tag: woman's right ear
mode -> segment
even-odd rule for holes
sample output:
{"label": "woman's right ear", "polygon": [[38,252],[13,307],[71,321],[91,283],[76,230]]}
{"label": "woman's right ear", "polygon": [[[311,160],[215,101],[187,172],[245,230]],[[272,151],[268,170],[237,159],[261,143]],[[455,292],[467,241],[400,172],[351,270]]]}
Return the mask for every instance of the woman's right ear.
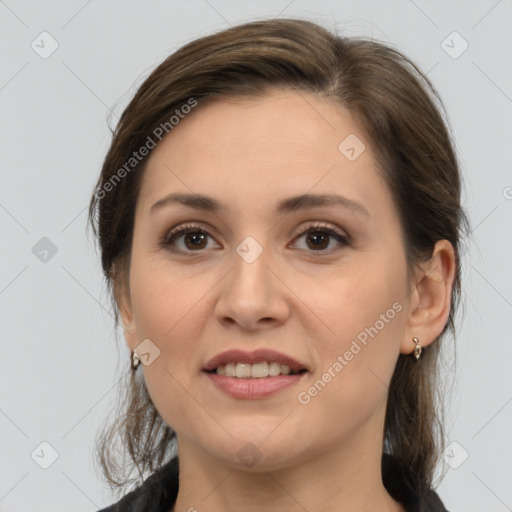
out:
{"label": "woman's right ear", "polygon": [[122,325],[125,341],[132,352],[137,345],[137,335],[132,306],[131,297],[128,279],[128,275],[120,269],[113,268],[112,275],[112,284],[114,296],[119,313],[119,317]]}

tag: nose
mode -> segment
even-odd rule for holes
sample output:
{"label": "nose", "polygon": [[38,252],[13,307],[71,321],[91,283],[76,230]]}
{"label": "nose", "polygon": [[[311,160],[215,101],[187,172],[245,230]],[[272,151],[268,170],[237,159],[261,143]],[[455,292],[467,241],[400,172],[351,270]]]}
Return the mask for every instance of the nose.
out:
{"label": "nose", "polygon": [[277,269],[270,268],[265,249],[256,260],[249,263],[235,252],[233,256],[233,268],[221,282],[220,294],[215,309],[215,315],[217,320],[226,326],[237,325],[246,330],[252,331],[279,326],[286,322],[290,315],[288,298],[286,293],[287,289],[280,278]]}

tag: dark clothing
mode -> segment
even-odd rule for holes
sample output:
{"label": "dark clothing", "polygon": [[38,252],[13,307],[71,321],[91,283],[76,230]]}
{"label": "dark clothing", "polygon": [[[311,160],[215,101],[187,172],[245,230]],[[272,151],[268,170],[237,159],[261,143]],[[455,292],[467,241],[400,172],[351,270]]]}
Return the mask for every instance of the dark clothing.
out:
{"label": "dark clothing", "polygon": [[[176,457],[147,478],[142,485],[127,494],[115,504],[101,510],[98,512],[168,512],[175,503],[178,491],[178,461]],[[448,512],[435,491],[431,490],[421,497],[418,492],[407,484],[408,480],[404,473],[390,456],[384,455],[382,466],[382,471],[384,484],[390,495],[404,506],[408,512]]]}

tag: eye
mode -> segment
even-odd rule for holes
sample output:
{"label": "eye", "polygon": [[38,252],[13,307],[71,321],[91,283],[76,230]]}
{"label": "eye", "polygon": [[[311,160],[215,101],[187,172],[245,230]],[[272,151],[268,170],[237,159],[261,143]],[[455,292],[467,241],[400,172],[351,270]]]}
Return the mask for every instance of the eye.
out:
{"label": "eye", "polygon": [[302,250],[321,252],[332,252],[333,249],[336,250],[336,246],[348,246],[348,236],[328,226],[321,224],[313,224],[315,225],[310,225],[299,234],[294,240],[298,240],[305,237],[306,247],[299,248]]}
{"label": "eye", "polygon": [[[214,240],[209,233],[202,225],[194,224],[183,224],[173,229],[165,235],[161,243],[163,247],[175,253],[200,252],[205,249],[212,248],[208,246],[209,239]],[[341,247],[347,246],[349,242],[348,236],[337,230],[329,226],[317,223],[308,226],[299,233],[294,240],[295,246],[297,241],[305,237],[306,247],[299,247],[300,250],[319,252],[331,252],[336,250],[336,246]]]}
{"label": "eye", "polygon": [[173,252],[188,252],[199,251],[208,248],[208,238],[213,239],[209,233],[200,225],[194,224],[185,224],[175,228],[165,235],[164,239],[162,241],[162,245]]}

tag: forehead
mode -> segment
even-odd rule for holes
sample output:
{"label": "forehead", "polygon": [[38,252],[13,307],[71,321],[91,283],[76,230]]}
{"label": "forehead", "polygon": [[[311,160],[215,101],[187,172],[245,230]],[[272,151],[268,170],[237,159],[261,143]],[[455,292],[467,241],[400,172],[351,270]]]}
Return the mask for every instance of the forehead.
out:
{"label": "forehead", "polygon": [[189,153],[188,158],[192,156],[189,150],[192,145],[195,150],[212,151],[218,156],[222,151],[228,159],[231,154],[243,153],[262,161],[267,157],[281,155],[287,159],[292,158],[298,152],[302,158],[317,157],[321,154],[338,156],[337,146],[340,138],[354,131],[360,131],[349,112],[332,100],[322,98],[307,92],[284,89],[273,89],[264,96],[256,98],[250,97],[210,99],[203,106],[199,101],[199,106],[176,127],[169,136],[169,143],[175,146],[174,153],[179,154],[180,149]]}
{"label": "forehead", "polygon": [[289,90],[275,90],[260,98],[226,98],[199,104],[192,113],[185,117],[152,152],[143,179],[140,197],[141,207],[146,210],[166,192],[180,191],[213,195],[241,205],[250,200],[263,204],[280,197],[303,194],[309,191],[321,193],[342,192],[347,196],[368,197],[370,202],[377,200],[375,195],[388,193],[375,162],[370,142],[350,114],[331,100],[320,98],[314,94]]}

